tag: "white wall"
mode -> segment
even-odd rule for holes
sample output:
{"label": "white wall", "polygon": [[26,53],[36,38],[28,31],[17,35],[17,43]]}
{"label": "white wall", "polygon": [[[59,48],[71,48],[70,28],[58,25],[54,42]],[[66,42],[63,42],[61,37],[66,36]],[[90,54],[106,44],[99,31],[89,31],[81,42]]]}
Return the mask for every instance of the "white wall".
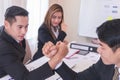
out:
{"label": "white wall", "polygon": [[85,42],[89,42],[92,40],[89,38],[83,37],[78,35],[78,31],[79,21],[79,14],[80,4],[80,0],[49,0],[49,5],[53,5],[51,4],[56,3],[61,4],[64,10],[64,15],[65,19],[64,17],[65,21],[65,22],[68,26],[67,35],[68,33],[67,37],[67,40],[70,41]]}
{"label": "white wall", "polygon": [[26,0],[0,0],[0,17],[1,15],[0,20],[0,25],[3,25],[4,18],[4,14],[6,9],[7,8],[12,5],[15,5],[20,6],[24,8],[26,8]]}

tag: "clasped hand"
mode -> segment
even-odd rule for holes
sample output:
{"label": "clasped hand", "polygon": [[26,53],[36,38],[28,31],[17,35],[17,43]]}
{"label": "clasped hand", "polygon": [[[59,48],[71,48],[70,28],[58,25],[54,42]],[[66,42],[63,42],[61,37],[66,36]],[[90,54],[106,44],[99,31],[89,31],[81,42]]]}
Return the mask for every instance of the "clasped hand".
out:
{"label": "clasped hand", "polygon": [[62,59],[63,58],[67,55],[68,51],[68,49],[67,45],[63,42],[60,41],[55,44],[57,45],[55,45],[51,42],[50,41],[46,43],[45,44],[42,49],[44,55],[50,58],[53,58],[54,56],[58,56],[56,57]]}

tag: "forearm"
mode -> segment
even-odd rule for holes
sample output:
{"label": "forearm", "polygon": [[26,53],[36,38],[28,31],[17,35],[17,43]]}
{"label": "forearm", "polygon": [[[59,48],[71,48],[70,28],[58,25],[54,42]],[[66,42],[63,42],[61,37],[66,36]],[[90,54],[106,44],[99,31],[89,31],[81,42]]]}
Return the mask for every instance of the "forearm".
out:
{"label": "forearm", "polygon": [[53,58],[48,61],[48,63],[52,70],[53,69],[54,70],[57,65],[61,62],[63,58],[57,55],[56,54]]}
{"label": "forearm", "polygon": [[62,61],[63,58],[67,55],[68,51],[67,45],[64,43],[60,42],[57,44],[56,45],[58,46],[54,46],[51,42],[49,42],[45,44],[42,50],[43,50],[43,53],[51,59],[48,61],[48,62],[51,68],[51,69],[55,69],[55,68],[57,65],[58,64]]}
{"label": "forearm", "polygon": [[76,72],[75,72],[70,68],[63,62],[61,66],[57,69],[55,71],[61,76],[63,80],[76,80],[77,74]]}
{"label": "forearm", "polygon": [[64,40],[67,35],[64,31],[60,31],[58,38],[57,37],[56,42],[59,41],[64,41]]}

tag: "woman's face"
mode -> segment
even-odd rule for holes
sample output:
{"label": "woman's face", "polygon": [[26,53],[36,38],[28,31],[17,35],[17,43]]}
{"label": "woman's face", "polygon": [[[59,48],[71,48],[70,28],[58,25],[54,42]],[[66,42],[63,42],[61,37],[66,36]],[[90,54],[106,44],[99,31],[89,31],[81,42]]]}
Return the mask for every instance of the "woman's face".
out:
{"label": "woman's face", "polygon": [[52,15],[51,22],[52,26],[58,26],[60,23],[62,19],[62,13],[60,12],[56,12]]}

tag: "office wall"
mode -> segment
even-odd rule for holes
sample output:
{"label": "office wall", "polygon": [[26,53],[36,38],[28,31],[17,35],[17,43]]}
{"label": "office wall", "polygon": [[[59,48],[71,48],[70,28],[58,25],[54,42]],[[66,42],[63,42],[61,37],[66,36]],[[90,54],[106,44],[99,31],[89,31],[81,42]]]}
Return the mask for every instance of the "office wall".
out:
{"label": "office wall", "polygon": [[26,6],[27,0],[12,0],[12,4],[15,5],[20,6],[24,8],[26,8]]}
{"label": "office wall", "polygon": [[79,20],[79,16],[80,4],[80,0],[49,0],[49,6],[53,4],[53,3],[57,3],[63,6],[65,19],[65,22],[68,26],[67,32],[68,36],[67,34],[67,40],[70,41],[85,42],[91,42],[92,39],[91,38],[83,37],[78,35]]}
{"label": "office wall", "polygon": [[1,15],[0,21],[0,25],[3,25],[4,18],[4,14],[6,9],[7,8],[12,5],[15,5],[20,6],[24,8],[26,7],[26,1],[28,0],[0,0],[0,17]]}

